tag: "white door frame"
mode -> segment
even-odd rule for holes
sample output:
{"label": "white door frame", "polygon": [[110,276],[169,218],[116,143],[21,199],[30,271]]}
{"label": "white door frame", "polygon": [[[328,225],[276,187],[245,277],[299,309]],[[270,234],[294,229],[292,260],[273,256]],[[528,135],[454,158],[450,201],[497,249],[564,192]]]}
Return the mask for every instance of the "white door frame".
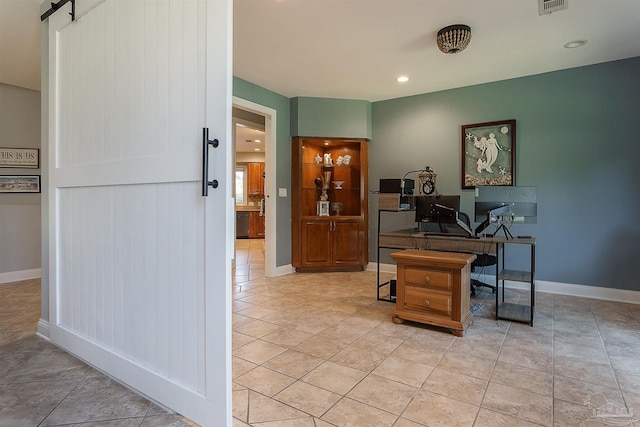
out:
{"label": "white door frame", "polygon": [[276,207],[277,201],[276,175],[277,143],[276,135],[277,111],[271,108],[234,96],[233,99],[233,106],[258,114],[265,117],[265,193],[266,207],[265,216],[265,277],[276,277],[276,219],[277,211]]}

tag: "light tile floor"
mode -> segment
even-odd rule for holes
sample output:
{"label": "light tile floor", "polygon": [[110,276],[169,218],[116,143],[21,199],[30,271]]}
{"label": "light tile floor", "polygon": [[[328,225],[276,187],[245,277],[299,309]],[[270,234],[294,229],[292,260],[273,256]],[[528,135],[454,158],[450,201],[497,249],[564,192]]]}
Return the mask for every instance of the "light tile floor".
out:
{"label": "light tile floor", "polygon": [[40,280],[29,280],[0,285],[0,427],[65,426],[82,427],[161,427],[168,426],[177,427],[195,425],[188,420],[158,406],[73,357],[41,338],[35,335],[40,314]]}
{"label": "light tile floor", "polygon": [[[315,426],[385,426],[408,427],[433,426],[577,426],[640,425],[640,306],[581,298],[537,293],[535,326],[493,320],[494,298],[487,290],[473,301],[484,305],[463,338],[457,338],[445,331],[410,323],[398,325],[391,323],[392,304],[375,300],[375,272],[307,274],[296,274],[264,279],[263,240],[239,241],[233,298],[233,405],[234,427]],[[190,421],[161,409],[33,335],[39,315],[39,281],[0,285],[0,426],[191,426]],[[509,290],[507,298],[515,302],[525,297],[523,292]]]}

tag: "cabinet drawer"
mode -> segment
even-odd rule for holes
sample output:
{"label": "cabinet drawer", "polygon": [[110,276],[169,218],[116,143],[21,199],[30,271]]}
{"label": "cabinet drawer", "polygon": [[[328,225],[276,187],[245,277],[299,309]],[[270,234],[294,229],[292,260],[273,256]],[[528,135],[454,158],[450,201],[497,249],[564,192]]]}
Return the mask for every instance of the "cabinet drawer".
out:
{"label": "cabinet drawer", "polygon": [[424,288],[420,287],[406,286],[405,289],[405,309],[425,311],[450,316],[452,309],[452,299],[451,294],[431,292]]}
{"label": "cabinet drawer", "polygon": [[448,291],[452,291],[452,274],[448,271],[435,270],[412,268],[406,268],[405,273],[405,281],[407,286],[417,286]]}

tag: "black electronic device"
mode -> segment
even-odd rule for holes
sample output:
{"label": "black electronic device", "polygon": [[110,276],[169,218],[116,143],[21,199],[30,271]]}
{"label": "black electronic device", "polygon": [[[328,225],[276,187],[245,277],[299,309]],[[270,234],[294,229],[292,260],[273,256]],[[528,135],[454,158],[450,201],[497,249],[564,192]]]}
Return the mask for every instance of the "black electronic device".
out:
{"label": "black electronic device", "polygon": [[537,187],[524,187],[478,186],[475,190],[475,202],[474,206],[475,214],[475,222],[482,222],[475,230],[475,234],[481,234],[491,223],[499,227],[497,228],[503,230],[507,238],[513,238],[506,225],[517,224],[535,224],[537,221]]}
{"label": "black electronic device", "polygon": [[413,195],[415,184],[414,179],[394,179],[380,179],[379,185],[379,189],[380,193],[396,193],[400,194],[404,196]]}
{"label": "black electronic device", "polygon": [[[475,190],[476,191],[474,208],[475,212],[475,222],[483,222],[487,220],[491,221],[491,216],[500,217],[505,222],[525,224],[535,224],[537,221],[537,187],[511,186],[477,186]],[[508,210],[500,210],[498,209],[508,207]]]}
{"label": "black electronic device", "polygon": [[460,207],[460,196],[452,196],[441,195],[437,196],[416,196],[416,208],[415,219],[418,224],[419,230],[429,233],[472,236],[473,232],[465,222],[461,220],[459,211]]}
{"label": "black electronic device", "polygon": [[442,220],[446,220],[446,217],[451,215],[450,211],[439,208],[436,205],[447,207],[455,211],[459,211],[460,207],[460,196],[456,195],[454,196],[440,195],[438,196],[416,196],[416,202],[415,221],[419,223],[424,222],[438,223]]}

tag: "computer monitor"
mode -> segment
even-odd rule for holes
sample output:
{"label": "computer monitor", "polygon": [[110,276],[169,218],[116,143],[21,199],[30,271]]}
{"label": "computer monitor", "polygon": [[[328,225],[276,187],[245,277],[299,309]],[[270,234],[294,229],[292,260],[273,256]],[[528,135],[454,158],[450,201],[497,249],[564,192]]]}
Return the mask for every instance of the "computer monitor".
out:
{"label": "computer monitor", "polygon": [[461,220],[459,211],[460,207],[460,196],[417,196],[415,200],[416,204],[416,210],[415,219],[418,224],[419,231],[438,233],[442,233],[458,235],[473,235],[472,230],[467,226],[466,221]]}
{"label": "computer monitor", "polygon": [[415,201],[416,206],[415,215],[415,221],[419,223],[422,222],[426,222],[437,223],[450,221],[453,219],[453,215],[452,211],[459,211],[460,207],[460,196],[416,196]]}
{"label": "computer monitor", "polygon": [[505,222],[525,224],[535,224],[537,221],[537,187],[515,186],[477,186],[475,190],[474,218],[476,222],[480,222],[491,221],[490,216],[498,217]]}

